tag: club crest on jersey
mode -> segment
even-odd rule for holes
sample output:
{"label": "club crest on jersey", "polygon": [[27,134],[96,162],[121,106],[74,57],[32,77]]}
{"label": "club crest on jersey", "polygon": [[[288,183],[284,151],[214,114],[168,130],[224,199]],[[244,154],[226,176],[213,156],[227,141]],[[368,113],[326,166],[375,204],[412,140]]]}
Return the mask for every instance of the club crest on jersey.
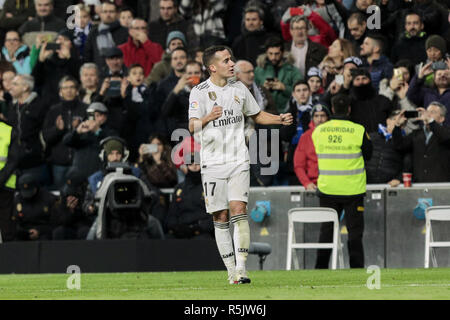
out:
{"label": "club crest on jersey", "polygon": [[190,108],[195,109],[197,109],[199,107],[199,103],[196,101],[192,101],[190,105]]}
{"label": "club crest on jersey", "polygon": [[211,100],[214,101],[217,99],[216,93],[212,91],[207,93],[209,94],[208,95]]}
{"label": "club crest on jersey", "polygon": [[234,96],[234,100],[239,104],[240,104],[240,99],[236,96]]}

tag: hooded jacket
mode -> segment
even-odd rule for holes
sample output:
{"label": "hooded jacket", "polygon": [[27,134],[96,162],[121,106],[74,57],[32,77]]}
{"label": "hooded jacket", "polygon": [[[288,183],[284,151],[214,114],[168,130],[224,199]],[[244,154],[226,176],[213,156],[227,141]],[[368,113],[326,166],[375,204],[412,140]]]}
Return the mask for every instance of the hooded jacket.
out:
{"label": "hooded jacket", "polygon": [[363,62],[363,67],[365,67],[369,70],[371,77],[371,81],[374,88],[378,91],[381,80],[385,78],[391,79],[393,72],[393,65],[385,55],[381,55],[379,59],[371,61],[373,62],[370,65],[365,58]]}
{"label": "hooded jacket", "polygon": [[124,64],[128,67],[135,63],[140,64],[144,69],[144,74],[146,78],[149,75],[154,65],[161,60],[163,53],[163,48],[157,43],[153,42],[148,39],[145,43],[136,46],[132,38],[133,37],[129,37],[127,42],[123,44],[118,46],[123,53]]}

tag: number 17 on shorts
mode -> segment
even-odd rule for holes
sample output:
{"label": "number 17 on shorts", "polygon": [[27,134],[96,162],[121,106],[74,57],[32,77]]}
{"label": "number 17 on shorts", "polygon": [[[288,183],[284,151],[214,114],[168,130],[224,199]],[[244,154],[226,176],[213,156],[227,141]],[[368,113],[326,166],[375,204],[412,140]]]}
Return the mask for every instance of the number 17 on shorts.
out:
{"label": "number 17 on shorts", "polygon": [[212,213],[224,210],[229,209],[229,201],[241,201],[246,203],[248,202],[249,188],[249,180],[250,178],[248,169],[247,171],[242,171],[228,178],[218,178],[212,177],[206,174],[202,174],[202,182],[205,200],[206,209],[208,213]]}

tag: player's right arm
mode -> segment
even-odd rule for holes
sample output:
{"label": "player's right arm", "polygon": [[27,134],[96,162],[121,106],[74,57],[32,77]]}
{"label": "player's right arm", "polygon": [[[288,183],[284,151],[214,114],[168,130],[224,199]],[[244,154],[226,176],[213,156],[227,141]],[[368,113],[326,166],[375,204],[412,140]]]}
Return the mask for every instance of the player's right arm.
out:
{"label": "player's right arm", "polygon": [[211,112],[205,116],[199,119],[200,118],[190,118],[189,121],[189,131],[194,134],[194,131],[203,129],[208,123],[221,117],[222,115],[222,110],[223,108],[219,106],[214,106]]}

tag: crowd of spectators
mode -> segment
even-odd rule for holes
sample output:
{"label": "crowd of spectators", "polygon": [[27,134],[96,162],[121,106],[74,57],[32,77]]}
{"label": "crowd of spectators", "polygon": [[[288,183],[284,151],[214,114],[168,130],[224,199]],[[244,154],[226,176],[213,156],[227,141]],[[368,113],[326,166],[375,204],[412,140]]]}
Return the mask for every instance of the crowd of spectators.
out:
{"label": "crowd of spectators", "polygon": [[[25,0],[2,0],[0,4],[0,119],[13,127],[9,158],[17,174],[19,195],[15,199],[13,222],[19,225],[12,234],[2,231],[4,239],[36,240],[41,239],[84,238],[92,221],[91,212],[84,212],[84,200],[90,177],[105,166],[99,158],[101,139],[115,135],[124,140],[129,151],[127,161],[139,169],[140,175],[151,188],[176,188],[171,206],[161,196],[160,203],[166,213],[157,215],[165,234],[172,237],[199,237],[200,230],[211,237],[210,228],[197,213],[204,210],[197,166],[183,164],[183,153],[190,154],[199,148],[194,136],[179,136],[177,129],[187,131],[190,90],[208,77],[202,63],[202,51],[210,45],[223,44],[232,48],[236,61],[235,76],[247,86],[262,109],[275,114],[291,112],[295,121],[291,126],[280,129],[278,154],[270,154],[279,164],[278,174],[268,176],[261,173],[266,163],[251,163],[251,182],[253,186],[300,185],[314,191],[317,179],[317,160],[310,136],[315,127],[332,118],[330,100],[338,93],[351,97],[350,120],[363,125],[374,143],[374,155],[366,165],[368,183],[388,183],[394,187],[402,183],[402,172],[412,172],[414,182],[450,182],[450,57],[449,0],[238,0],[234,1],[200,0],[88,0],[83,1]],[[260,141],[259,129],[274,129],[258,126],[246,119],[247,143],[254,133]],[[63,218],[70,212],[78,212],[80,219],[52,218],[56,211]],[[38,193],[40,204],[23,205]],[[416,118],[405,118],[405,111],[420,111]],[[0,186],[8,178],[6,169],[0,172]],[[35,186],[33,193],[22,193],[24,186]],[[191,188],[195,198],[188,201],[185,195]],[[28,217],[25,212],[32,207],[39,210]],[[60,191],[60,198],[52,196],[48,191]],[[81,226],[68,232],[67,224]],[[372,5],[378,6],[379,10],[367,10]]]}

